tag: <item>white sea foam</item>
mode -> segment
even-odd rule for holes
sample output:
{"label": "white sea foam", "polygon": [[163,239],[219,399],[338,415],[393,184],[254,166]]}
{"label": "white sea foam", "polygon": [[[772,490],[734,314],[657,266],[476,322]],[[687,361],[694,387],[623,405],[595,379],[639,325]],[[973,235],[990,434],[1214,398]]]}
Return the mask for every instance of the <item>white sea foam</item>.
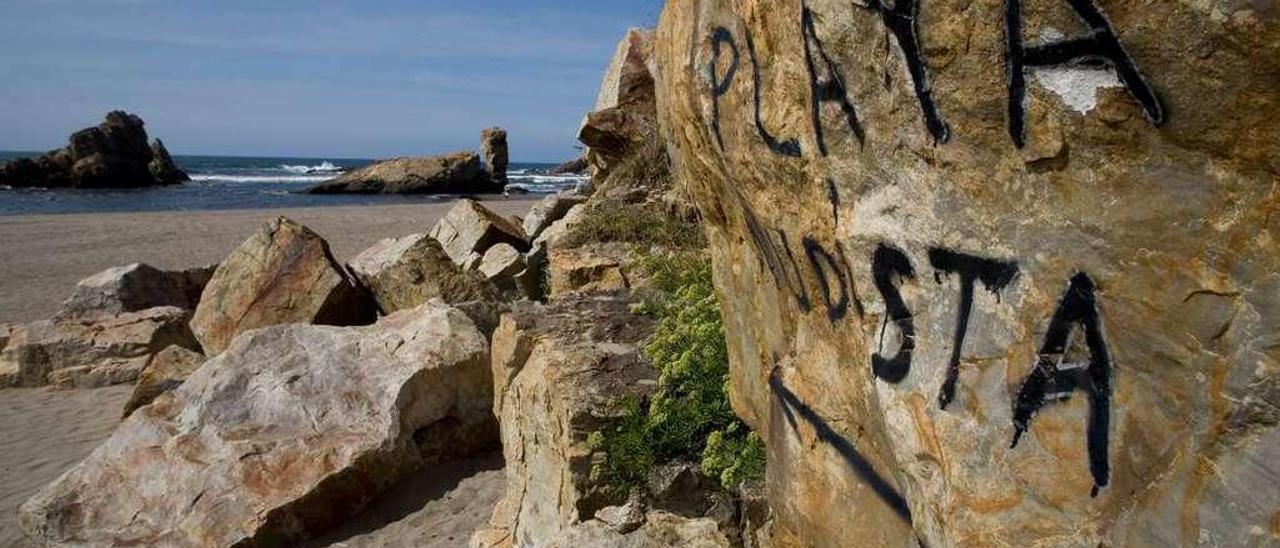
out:
{"label": "white sea foam", "polygon": [[238,175],[216,174],[197,174],[189,176],[193,182],[210,183],[295,183],[320,182],[332,179],[332,175]]}
{"label": "white sea foam", "polygon": [[279,168],[288,172],[298,174],[305,174],[342,171],[342,168],[328,161],[325,161],[320,164],[311,166],[303,165],[280,165]]}

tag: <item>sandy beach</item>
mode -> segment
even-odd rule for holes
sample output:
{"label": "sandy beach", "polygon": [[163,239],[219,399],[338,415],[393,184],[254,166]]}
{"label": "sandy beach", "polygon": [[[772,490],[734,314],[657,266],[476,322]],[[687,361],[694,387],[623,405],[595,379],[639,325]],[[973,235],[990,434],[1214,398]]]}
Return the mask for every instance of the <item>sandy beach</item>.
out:
{"label": "sandy beach", "polygon": [[[346,261],[380,239],[428,231],[452,206],[452,201],[429,204],[186,212],[29,215],[0,217],[0,322],[19,323],[52,317],[79,280],[109,267],[140,261],[165,270],[217,263],[264,222],[275,216],[286,216],[313,229],[328,240],[337,259]],[[502,215],[524,215],[537,198],[506,199],[498,197],[486,201],[486,206]]]}

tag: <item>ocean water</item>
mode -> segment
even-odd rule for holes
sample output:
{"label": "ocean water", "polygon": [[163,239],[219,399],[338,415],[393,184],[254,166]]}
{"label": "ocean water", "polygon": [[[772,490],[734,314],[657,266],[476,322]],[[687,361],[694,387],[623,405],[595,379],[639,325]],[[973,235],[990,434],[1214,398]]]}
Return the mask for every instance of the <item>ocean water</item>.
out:
{"label": "ocean water", "polygon": [[[308,195],[301,192],[319,182],[335,177],[343,171],[363,167],[373,162],[365,159],[192,156],[174,155],[175,162],[191,176],[191,181],[182,185],[123,190],[57,189],[11,189],[0,186],[0,215],[63,213],[219,210],[329,206],[408,204],[455,200],[457,195]],[[552,193],[572,187],[585,180],[583,176],[546,174],[556,165],[536,163],[514,163],[509,166],[507,192],[512,193]],[[0,152],[0,162],[20,157],[34,157],[40,153],[20,152]]]}

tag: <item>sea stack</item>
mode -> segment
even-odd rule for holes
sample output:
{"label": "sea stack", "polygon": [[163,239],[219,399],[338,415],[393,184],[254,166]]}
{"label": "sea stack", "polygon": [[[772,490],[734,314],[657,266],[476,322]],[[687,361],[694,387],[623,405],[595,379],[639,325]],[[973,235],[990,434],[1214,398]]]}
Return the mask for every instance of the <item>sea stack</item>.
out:
{"label": "sea stack", "polygon": [[484,130],[481,137],[481,154],[490,177],[494,184],[505,184],[507,180],[507,170],[509,162],[509,151],[506,131],[497,127]]}
{"label": "sea stack", "polygon": [[101,125],[76,132],[70,137],[68,146],[45,154],[35,159],[25,158],[14,160],[0,167],[0,184],[16,188],[31,187],[60,188],[129,188],[175,184],[189,180],[188,176],[174,164],[163,144],[158,139],[150,145],[141,117],[121,111],[112,111]]}

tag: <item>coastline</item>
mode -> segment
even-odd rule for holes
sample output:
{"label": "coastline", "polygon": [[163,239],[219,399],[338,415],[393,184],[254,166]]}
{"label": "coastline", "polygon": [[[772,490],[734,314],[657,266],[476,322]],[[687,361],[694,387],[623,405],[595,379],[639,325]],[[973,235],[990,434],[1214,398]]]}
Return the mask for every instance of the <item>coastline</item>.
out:
{"label": "coastline", "polygon": [[[5,291],[0,294],[0,323],[20,323],[52,317],[80,280],[110,267],[140,262],[164,269],[186,268],[219,262],[265,221],[282,215],[314,229],[329,242],[334,256],[344,262],[383,238],[426,232],[452,207],[456,200],[426,203],[399,205],[367,205],[169,212],[44,214],[0,216],[0,278],[5,280]],[[491,195],[478,197],[488,207],[505,216],[524,215],[542,196],[535,195],[514,197]]]}

